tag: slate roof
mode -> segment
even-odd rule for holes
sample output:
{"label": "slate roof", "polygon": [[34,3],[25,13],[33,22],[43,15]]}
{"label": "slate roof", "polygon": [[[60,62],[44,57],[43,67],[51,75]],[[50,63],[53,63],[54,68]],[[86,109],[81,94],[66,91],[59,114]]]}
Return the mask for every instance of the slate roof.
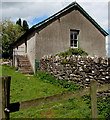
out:
{"label": "slate roof", "polygon": [[22,41],[28,34],[36,30],[37,31],[39,31],[45,27],[49,24],[50,24],[57,19],[61,17],[71,11],[72,11],[76,9],[80,11],[94,26],[105,36],[109,35],[95,20],[80,6],[77,2],[73,2],[66,7],[60,11],[48,18],[41,22],[40,22],[37,24],[33,26],[25,33],[15,42],[13,46],[16,46],[18,42]]}

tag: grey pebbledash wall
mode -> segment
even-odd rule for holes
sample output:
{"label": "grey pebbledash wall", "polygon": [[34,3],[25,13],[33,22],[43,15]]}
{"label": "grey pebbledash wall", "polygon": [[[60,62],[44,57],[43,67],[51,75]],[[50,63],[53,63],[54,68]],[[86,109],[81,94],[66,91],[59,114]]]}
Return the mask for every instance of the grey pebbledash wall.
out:
{"label": "grey pebbledash wall", "polygon": [[72,56],[65,57],[59,56],[46,56],[41,59],[40,63],[39,70],[51,73],[53,75],[58,79],[60,80],[62,79],[70,81],[73,81],[79,84],[84,87],[88,87],[91,80],[97,80],[99,85],[100,84],[110,83],[110,66],[108,58],[95,57],[83,56],[76,56],[72,55]]}

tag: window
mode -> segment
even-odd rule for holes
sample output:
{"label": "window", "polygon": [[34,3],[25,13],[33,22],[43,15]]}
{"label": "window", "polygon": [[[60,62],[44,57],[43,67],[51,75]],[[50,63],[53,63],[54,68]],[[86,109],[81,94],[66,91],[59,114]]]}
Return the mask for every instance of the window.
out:
{"label": "window", "polygon": [[74,48],[78,48],[78,38],[79,30],[70,30],[70,47]]}

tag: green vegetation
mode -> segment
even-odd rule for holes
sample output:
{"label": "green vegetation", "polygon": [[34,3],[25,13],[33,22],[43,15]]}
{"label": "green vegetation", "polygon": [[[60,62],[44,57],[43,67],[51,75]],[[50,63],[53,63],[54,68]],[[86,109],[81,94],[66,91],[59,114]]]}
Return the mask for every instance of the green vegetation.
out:
{"label": "green vegetation", "polygon": [[21,26],[22,26],[22,22],[20,17],[16,22],[16,24],[20,25]]}
{"label": "green vegetation", "polygon": [[81,89],[79,85],[76,84],[72,81],[61,80],[57,80],[55,77],[48,73],[39,71],[38,73],[37,71],[37,75],[39,79],[45,82],[50,83],[56,86],[58,86],[62,88],[67,88],[64,90],[69,91],[77,90]]}
{"label": "green vegetation", "polygon": [[12,117],[15,118],[15,117],[22,118],[28,118],[26,117],[31,118],[86,118],[86,119],[90,118],[91,114],[90,116],[91,112],[89,106],[87,105],[85,101],[81,98],[76,98],[74,99],[70,99],[65,101],[59,102],[53,104],[45,105],[46,106],[39,107],[35,109],[26,110],[18,112],[13,113]]}
{"label": "green vegetation", "polygon": [[29,28],[28,24],[26,20],[23,20],[23,27],[24,31],[27,31]]}
{"label": "green vegetation", "polygon": [[[71,64],[71,61],[65,58],[66,59],[61,60],[61,64]],[[73,64],[72,63],[72,65],[73,65]]]}
{"label": "green vegetation", "polygon": [[64,52],[62,52],[56,55],[65,57],[71,55],[76,55],[87,56],[89,54],[83,50],[79,48],[75,49],[74,48],[70,48],[70,49]]}
{"label": "green vegetation", "polygon": [[15,25],[12,21],[11,21],[8,19],[2,19],[4,20],[0,21],[0,28],[1,36],[0,37],[2,37],[2,43],[0,45],[1,47],[2,45],[2,50],[0,46],[0,52],[1,54],[2,52],[2,57],[6,59],[11,59],[12,57],[13,49],[12,51],[13,47],[12,49],[12,44],[24,34],[29,28],[28,24],[26,20],[23,20],[23,23],[21,23],[21,19],[19,19],[16,23]]}
{"label": "green vegetation", "polygon": [[110,96],[102,96],[104,97],[99,97],[98,100],[98,113],[100,118],[107,117],[105,118],[110,119]]}
{"label": "green vegetation", "polygon": [[[101,97],[97,97],[97,103],[98,113],[98,117],[101,118],[106,118],[108,120],[110,119],[110,97],[108,96],[99,96]],[[86,95],[82,97],[83,99],[86,103],[87,105],[88,103],[88,107],[91,108],[90,101],[90,95]]]}
{"label": "green vegetation", "polygon": [[12,56],[12,51],[13,53],[12,49],[12,45],[11,44],[15,42],[23,33],[24,35],[24,31],[22,27],[13,23],[12,21],[8,20],[5,19],[5,20],[0,21],[0,30],[3,30],[1,31],[2,43],[1,42],[0,46],[2,46],[2,57],[8,59],[6,58],[11,58]]}
{"label": "green vegetation", "polygon": [[20,17],[16,22],[16,24],[17,24],[22,27],[24,31],[27,31],[29,28],[29,26],[26,20],[23,20],[23,23]]}
{"label": "green vegetation", "polygon": [[[56,80],[53,76],[47,73],[41,72],[37,72],[39,73],[35,76],[26,76],[17,72],[15,72],[16,68],[15,67],[11,67],[4,65],[3,66],[3,76],[5,76],[9,75],[12,77],[11,84],[11,103],[14,102],[22,101],[26,100],[48,96],[61,93],[65,91],[72,90],[81,89],[77,86],[70,82],[69,86],[67,81],[65,82]],[[11,118],[87,118],[87,119],[91,117],[91,114],[90,95],[85,95],[85,96],[77,98],[71,99],[64,101],[52,104],[50,104],[35,108],[27,110],[11,113]],[[110,98],[105,96],[104,97],[98,98],[98,110],[99,118],[110,118],[110,113],[109,109],[110,103]],[[73,89],[69,89],[73,87],[75,88]]]}
{"label": "green vegetation", "polygon": [[25,75],[18,72],[15,72],[16,68],[15,67],[11,67],[4,65],[2,66],[3,70],[2,72],[3,76],[11,76],[12,80],[11,78],[11,103],[14,102],[20,101],[27,100],[35,98],[45,97],[48,96],[60,93],[62,93],[65,89],[51,84],[43,81],[38,78],[39,77],[33,76],[25,76]]}

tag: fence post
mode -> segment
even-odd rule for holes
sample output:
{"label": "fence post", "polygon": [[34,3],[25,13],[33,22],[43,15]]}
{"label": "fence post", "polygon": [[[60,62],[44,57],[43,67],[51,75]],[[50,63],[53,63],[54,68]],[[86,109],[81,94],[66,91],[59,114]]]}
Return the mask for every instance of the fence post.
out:
{"label": "fence post", "polygon": [[0,77],[0,119],[2,119],[2,77]]}
{"label": "fence post", "polygon": [[90,89],[91,101],[91,108],[92,110],[91,109],[92,113],[92,118],[98,118],[97,109],[97,95],[96,97],[97,89],[97,83],[94,79],[94,81],[91,81],[90,85]]}
{"label": "fence post", "polygon": [[9,110],[10,96],[10,85],[11,77],[9,76],[5,77],[0,77],[0,119],[5,118],[5,120],[9,120]]}

